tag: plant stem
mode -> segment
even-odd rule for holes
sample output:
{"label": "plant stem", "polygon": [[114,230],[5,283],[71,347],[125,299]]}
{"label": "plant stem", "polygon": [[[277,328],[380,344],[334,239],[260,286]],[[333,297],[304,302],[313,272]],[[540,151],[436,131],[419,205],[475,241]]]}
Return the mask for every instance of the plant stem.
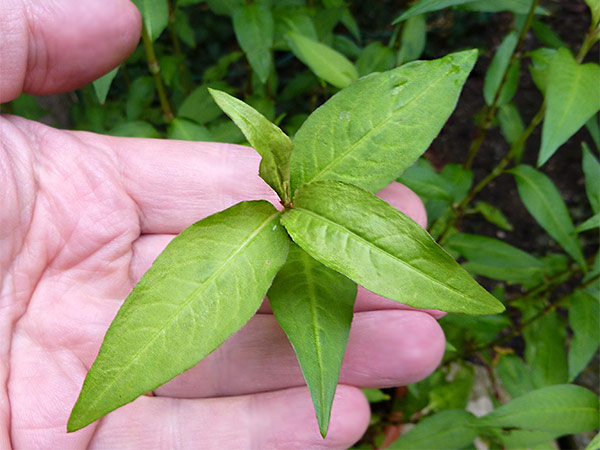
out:
{"label": "plant stem", "polygon": [[175,16],[177,8],[173,8],[172,0],[167,1],[169,13],[169,21],[168,25],[170,36],[175,54],[177,59],[179,69],[185,93],[188,94],[192,91],[192,84],[191,75],[185,62],[185,55],[183,54],[179,40],[177,36],[175,25]]}
{"label": "plant stem", "polygon": [[598,40],[600,40],[600,26],[590,27],[585,36],[584,40],[576,57],[577,64],[581,64],[584,58],[589,51]]}
{"label": "plant stem", "polygon": [[522,57],[521,50],[527,33],[532,23],[536,7],[537,7],[539,0],[534,0],[531,5],[526,21],[520,33],[518,41],[510,61],[505,70],[491,106],[487,110],[485,118],[482,125],[478,128],[476,137],[473,141],[470,147],[468,156],[464,166],[465,169],[470,169],[475,158],[493,122],[498,106],[502,91],[507,81],[512,68]]}
{"label": "plant stem", "polygon": [[153,76],[156,88],[159,98],[164,119],[168,124],[174,119],[174,115],[166,93],[165,87],[160,72],[160,66],[157,60],[152,41],[144,24],[142,26],[142,39],[146,54],[149,71]]}

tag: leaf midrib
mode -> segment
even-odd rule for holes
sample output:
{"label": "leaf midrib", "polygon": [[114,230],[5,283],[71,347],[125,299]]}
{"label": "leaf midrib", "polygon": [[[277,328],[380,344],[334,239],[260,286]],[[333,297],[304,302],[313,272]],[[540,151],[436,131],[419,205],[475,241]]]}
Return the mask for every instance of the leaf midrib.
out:
{"label": "leaf midrib", "polygon": [[435,86],[444,80],[453,71],[450,69],[442,76],[432,83],[425,89],[422,90],[418,95],[414,97],[397,109],[394,109],[390,116],[377,125],[375,128],[371,127],[367,132],[360,137],[346,150],[341,153],[339,157],[333,159],[322,169],[311,178],[304,183],[306,183],[322,179],[323,174],[329,170],[330,168],[339,164],[350,154],[354,151],[357,146],[365,139],[381,128],[387,125],[393,118],[397,111],[405,108],[419,99],[431,90]]}
{"label": "leaf midrib", "polygon": [[112,381],[104,385],[105,388],[101,391],[89,405],[88,410],[100,402],[104,395],[108,391],[115,385],[122,375],[138,358],[141,353],[145,351],[152,342],[173,322],[173,318],[190,305],[199,292],[206,288],[207,284],[212,280],[216,279],[225,269],[229,264],[244,248],[248,246],[253,239],[276,217],[282,213],[279,211],[271,215],[254,231],[250,235],[235,251],[231,253],[219,268],[218,268],[197,287],[165,322],[165,325],[161,327],[154,334],[132,357],[119,373]]}
{"label": "leaf midrib", "polygon": [[342,230],[366,245],[373,248],[396,261],[408,269],[427,279],[433,283],[440,286],[445,289],[454,293],[464,299],[471,301],[468,297],[464,296],[462,292],[455,288],[449,285],[447,285],[432,277],[426,273],[411,265],[407,262],[397,257],[383,248],[367,240],[361,236],[355,233],[344,226],[312,211],[301,207],[296,207],[295,210],[301,211],[306,213],[309,215],[321,220],[334,227]]}

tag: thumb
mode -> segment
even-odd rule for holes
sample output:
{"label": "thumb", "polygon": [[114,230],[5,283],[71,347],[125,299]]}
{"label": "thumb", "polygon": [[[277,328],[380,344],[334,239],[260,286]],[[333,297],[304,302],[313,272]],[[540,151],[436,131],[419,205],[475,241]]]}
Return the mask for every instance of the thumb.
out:
{"label": "thumb", "polygon": [[87,84],[120,64],[135,48],[140,37],[141,18],[135,5],[128,0],[3,0],[0,4],[0,103],[12,100],[22,92],[39,95],[69,91]]}

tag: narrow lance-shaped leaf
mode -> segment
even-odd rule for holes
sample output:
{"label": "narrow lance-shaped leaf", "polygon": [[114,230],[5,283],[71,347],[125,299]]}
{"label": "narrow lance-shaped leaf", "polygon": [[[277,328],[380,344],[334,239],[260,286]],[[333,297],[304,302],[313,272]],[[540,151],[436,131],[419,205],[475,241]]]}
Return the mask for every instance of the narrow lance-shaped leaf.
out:
{"label": "narrow lance-shaped leaf", "polygon": [[600,163],[596,157],[592,153],[587,145],[583,142],[582,147],[583,155],[582,166],[585,177],[585,181],[586,193],[593,212],[600,213]]}
{"label": "narrow lance-shaped leaf", "polygon": [[290,157],[293,148],[293,144],[289,137],[279,128],[252,107],[224,92],[208,88],[210,93],[217,104],[235,123],[254,148],[262,157],[259,169],[259,174],[278,194],[286,204],[290,199],[290,175],[289,171]]}
{"label": "narrow lance-shaped leaf", "polygon": [[600,21],[600,0],[585,0],[587,4],[591,11],[592,21],[592,27],[593,27],[597,26]]}
{"label": "narrow lance-shaped leaf", "polygon": [[502,105],[509,102],[516,90],[518,82],[519,70],[519,64],[517,63],[512,66],[500,94],[498,93],[504,74],[508,68],[517,44],[519,35],[516,31],[512,31],[506,36],[496,52],[487,72],[484,81],[484,97],[487,105],[492,105],[496,96],[499,95],[498,105]]}
{"label": "narrow lance-shaped leaf", "polygon": [[133,2],[138,8],[143,19],[143,23],[152,41],[155,41],[162,33],[168,24],[168,18],[169,14],[167,0],[133,0]]}
{"label": "narrow lance-shaped leaf", "polygon": [[547,82],[546,95],[547,107],[542,130],[542,141],[538,161],[538,166],[542,165],[555,153],[557,149],[585,124],[591,116],[600,110],[600,65],[591,63],[581,65],[576,62],[568,49],[562,47],[555,54],[551,61]]}
{"label": "narrow lance-shaped leaf", "polygon": [[336,87],[343,88],[347,86],[359,77],[356,67],[345,56],[328,46],[297,33],[289,31],[286,35],[286,39],[294,54],[297,57],[305,64],[319,77]]}
{"label": "narrow lance-shaped leaf", "polygon": [[117,73],[120,67],[116,67],[111,71],[101,77],[93,82],[93,86],[97,97],[100,104],[104,104],[111,84]]}
{"label": "narrow lance-shaped leaf", "polygon": [[294,137],[294,149],[290,165],[292,192],[300,186],[312,181],[333,179],[351,182],[371,192],[376,192],[394,180],[416,160],[430,145],[455,107],[461,89],[476,60],[476,49],[452,54],[434,61],[416,61],[386,72],[372,74],[362,78],[335,95],[309,117]]}
{"label": "narrow lance-shaped leaf", "polygon": [[588,431],[597,427],[599,422],[599,401],[597,396],[592,392],[582,387],[574,385],[556,385],[535,390],[521,396],[497,408],[490,413],[473,423],[474,426],[481,427],[517,428],[530,430],[559,432],[565,434],[573,434]]}
{"label": "narrow lance-shaped leaf", "polygon": [[555,185],[546,175],[527,165],[520,165],[510,171],[515,177],[520,197],[527,209],[535,219],[565,250],[571,257],[583,267],[586,267],[580,243],[574,233],[574,226],[564,201]]}
{"label": "narrow lance-shaped leaf", "polygon": [[356,294],[356,284],[344,276],[328,268],[314,259],[298,246],[291,244],[287,261],[276,277],[268,293],[269,300],[276,318],[288,337],[295,351],[313,400],[321,434],[325,436],[328,430],[331,408],[345,351],[353,315],[353,307]]}
{"label": "narrow lance-shaped leaf", "polygon": [[418,59],[424,51],[427,32],[425,14],[410,17],[404,25],[401,36],[401,45],[397,57],[397,63],[399,65]]}
{"label": "narrow lance-shaped leaf", "polygon": [[236,37],[248,60],[252,68],[258,75],[262,83],[266,82],[271,70],[272,62],[272,58],[271,47],[273,43],[274,26],[273,19],[270,9],[264,3],[257,2],[237,6],[233,13],[233,24]]}
{"label": "narrow lance-shaped leaf", "polygon": [[597,213],[576,227],[575,232],[579,233],[600,227],[600,213]]}
{"label": "narrow lance-shaped leaf", "polygon": [[286,211],[282,217],[282,222],[295,242],[320,262],[342,273],[371,291],[399,302],[418,308],[430,308],[469,314],[489,314],[501,312],[504,308],[500,302],[479,285],[413,220],[377,197],[353,185],[337,181],[321,181],[302,186],[297,192],[293,200],[294,208]]}
{"label": "narrow lance-shaped leaf", "polygon": [[196,223],[177,236],[159,256],[125,301],[107,332],[100,351],[85,380],[82,390],[69,419],[67,431],[75,431],[86,426],[102,416],[166,382],[194,365],[218,347],[252,317],[260,305],[275,275],[286,259],[289,239],[279,223],[279,212],[266,201],[242,202]]}
{"label": "narrow lance-shaped leaf", "polygon": [[569,299],[568,312],[569,323],[574,335],[569,348],[568,361],[569,381],[574,380],[579,373],[584,369],[598,349],[600,342],[600,302],[597,298],[586,292],[582,291],[578,291]]}

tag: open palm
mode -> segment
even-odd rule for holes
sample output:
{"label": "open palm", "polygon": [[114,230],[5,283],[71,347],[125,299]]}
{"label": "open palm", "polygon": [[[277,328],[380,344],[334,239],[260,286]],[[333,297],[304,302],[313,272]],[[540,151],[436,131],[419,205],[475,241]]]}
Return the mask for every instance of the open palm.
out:
{"label": "open palm", "polygon": [[[327,439],[320,438],[311,401],[293,352],[266,305],[244,328],[197,366],[155,391],[116,411],[79,432],[66,434],[67,418],[112,318],[134,285],[173,236],[192,223],[242,200],[277,197],[257,176],[259,157],[249,148],[216,144],[115,138],[87,133],[60,131],[16,117],[4,116],[0,118],[0,376],[0,448],[155,448],[197,447],[210,448],[346,448],[362,435],[369,421],[369,405],[356,387],[389,386],[412,382],[426,376],[440,361],[444,343],[441,331],[431,314],[406,309],[361,289]],[[13,33],[14,40],[1,38],[0,58],[15,57],[14,64],[3,64],[0,91],[0,101],[9,100],[22,89],[39,94],[60,91],[88,82],[117,63],[133,48],[140,22],[133,7],[124,0],[85,3],[86,10],[72,17],[69,8],[77,9],[82,2],[63,2],[66,6],[53,13],[51,1],[43,16],[31,12],[42,7],[28,1],[23,28],[37,31],[32,35]],[[95,43],[93,34],[109,36],[114,51],[80,52],[66,60],[60,27],[67,20]],[[423,223],[423,209],[415,195],[398,184],[382,192],[383,197]],[[44,49],[45,73],[31,56]],[[29,47],[26,59],[18,59],[20,47]]]}

